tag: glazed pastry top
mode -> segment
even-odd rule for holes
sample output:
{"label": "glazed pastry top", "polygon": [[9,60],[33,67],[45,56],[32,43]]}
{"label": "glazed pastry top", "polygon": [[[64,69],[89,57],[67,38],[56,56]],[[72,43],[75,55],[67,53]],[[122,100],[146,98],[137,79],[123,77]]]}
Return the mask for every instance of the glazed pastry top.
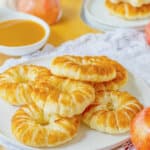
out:
{"label": "glazed pastry top", "polygon": [[150,4],[150,0],[110,0],[111,2],[116,3],[123,2],[128,3],[135,7],[140,7],[145,4]]}

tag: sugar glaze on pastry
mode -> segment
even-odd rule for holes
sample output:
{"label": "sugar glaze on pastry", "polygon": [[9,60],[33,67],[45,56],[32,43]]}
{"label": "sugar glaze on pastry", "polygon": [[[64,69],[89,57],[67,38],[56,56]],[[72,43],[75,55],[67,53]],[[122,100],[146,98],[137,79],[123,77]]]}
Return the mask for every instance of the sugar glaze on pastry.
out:
{"label": "sugar glaze on pastry", "polygon": [[83,114],[83,115],[82,119],[85,124],[91,128],[99,131],[111,134],[117,134],[124,133],[128,131],[129,131],[130,123],[131,121],[134,117],[143,107],[137,99],[128,93],[126,92],[112,91],[104,92],[106,91],[96,92],[96,98],[94,103],[87,108]]}
{"label": "sugar glaze on pastry", "polygon": [[18,65],[8,69],[2,73],[0,75],[0,97],[7,102],[14,105],[22,105],[31,102],[31,92],[32,94],[34,84],[40,80],[51,75],[51,73],[47,68],[39,66],[31,65]]}
{"label": "sugar glaze on pastry", "polygon": [[115,69],[116,68],[117,75],[116,73],[116,78],[110,81],[97,83],[91,83],[94,87],[96,91],[111,90],[117,90],[124,86],[127,83],[128,79],[128,74],[126,69],[118,62],[114,60],[108,59],[108,57],[104,56],[102,57],[111,64],[114,65]]}
{"label": "sugar glaze on pastry", "polygon": [[75,80],[97,82],[102,82],[111,80],[115,78],[116,76],[116,71],[113,65],[109,64],[105,61],[104,62],[102,58],[101,60],[101,56],[85,56],[83,57],[79,56],[65,55],[63,56],[59,56],[53,59],[50,64],[50,68],[53,74],[58,76],[70,78]]}
{"label": "sugar glaze on pastry", "polygon": [[120,3],[121,2],[128,3],[134,7],[140,7],[145,4],[150,4],[150,0],[109,0],[113,3]]}
{"label": "sugar glaze on pastry", "polygon": [[134,7],[128,3],[121,2],[117,3],[113,3],[109,0],[105,0],[105,5],[108,10],[113,15],[129,20],[133,20],[146,18],[150,17],[150,2],[149,4],[145,4],[140,7]]}
{"label": "sugar glaze on pastry", "polygon": [[65,118],[55,114],[56,115],[51,115],[47,117],[46,114],[44,114],[43,110],[38,108],[35,104],[31,104],[29,105],[25,105],[18,109],[12,118],[11,124],[12,128],[12,132],[16,139],[22,143],[29,146],[38,147],[54,147],[61,144],[65,143],[71,140],[77,133],[80,122],[80,120],[79,116],[75,116],[70,118]]}
{"label": "sugar glaze on pastry", "polygon": [[52,75],[45,80],[45,82],[37,82],[35,85],[36,89],[32,92],[31,96],[34,103],[35,102],[37,106],[41,108],[45,113],[50,114],[58,114],[65,117],[71,117],[78,114],[81,114],[86,108],[88,106],[95,100],[95,91],[93,87],[91,85],[78,81],[65,78],[55,77],[57,76]]}

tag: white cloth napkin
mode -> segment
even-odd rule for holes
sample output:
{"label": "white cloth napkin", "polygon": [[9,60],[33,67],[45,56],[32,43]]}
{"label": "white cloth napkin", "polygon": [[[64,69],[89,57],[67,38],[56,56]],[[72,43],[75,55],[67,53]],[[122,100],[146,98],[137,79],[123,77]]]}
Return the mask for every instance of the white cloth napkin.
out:
{"label": "white cloth napkin", "polygon": [[[4,65],[0,67],[0,72],[2,72],[8,68],[10,67],[18,64],[27,62],[27,61],[37,57],[52,56],[62,55],[66,54],[81,55],[106,55],[112,58],[117,60],[122,64],[129,70],[130,70],[136,74],[136,76],[143,78],[146,82],[146,83],[150,85],[150,47],[146,42],[144,33],[142,32],[131,29],[119,29],[114,31],[108,32],[105,34],[88,34],[81,37],[75,40],[69,41],[63,44],[58,47],[54,47],[51,45],[46,45],[43,50],[44,51],[39,51],[31,55],[23,56],[22,58],[18,59],[11,59],[7,61],[6,61]],[[133,148],[129,141],[128,143],[123,144],[119,149],[123,150],[126,146],[129,149],[133,149]],[[4,141],[2,142],[6,145]]]}

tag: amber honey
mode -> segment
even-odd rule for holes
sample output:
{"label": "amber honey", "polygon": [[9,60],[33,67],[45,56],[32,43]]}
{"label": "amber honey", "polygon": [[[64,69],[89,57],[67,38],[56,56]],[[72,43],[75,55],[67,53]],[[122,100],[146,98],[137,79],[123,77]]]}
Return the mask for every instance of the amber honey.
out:
{"label": "amber honey", "polygon": [[5,21],[0,23],[0,45],[7,46],[20,46],[29,45],[35,43],[39,41],[44,37],[45,33],[45,31],[43,27],[39,24],[33,21],[29,20],[23,20],[17,19],[19,20],[11,20]]}

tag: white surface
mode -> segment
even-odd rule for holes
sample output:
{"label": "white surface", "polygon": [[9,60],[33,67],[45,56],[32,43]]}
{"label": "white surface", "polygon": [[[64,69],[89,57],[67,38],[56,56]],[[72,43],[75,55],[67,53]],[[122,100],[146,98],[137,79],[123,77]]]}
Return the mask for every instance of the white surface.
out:
{"label": "white surface", "polygon": [[137,20],[126,20],[116,16],[111,15],[105,6],[105,0],[85,0],[84,7],[83,5],[85,16],[85,17],[88,23],[89,23],[93,26],[97,26],[95,27],[101,30],[103,30],[102,26],[105,26],[109,29],[107,30],[111,30],[115,28],[132,28],[143,29],[146,24],[150,21],[150,18]]}
{"label": "white surface", "polygon": [[[1,8],[0,11],[0,22],[10,20],[16,19],[20,19],[31,20],[36,22],[42,26],[45,31],[45,34],[43,38],[39,41],[35,43],[28,45],[23,46],[11,47],[0,45],[0,52],[2,52],[2,53],[14,56],[20,56],[35,52],[36,51],[40,49],[40,48],[44,46],[47,41],[50,34],[50,28],[47,23],[46,23],[42,20],[41,19],[34,16],[22,13],[16,12],[12,10],[10,10],[6,8]],[[30,33],[29,34],[30,36]]]}
{"label": "white surface", "polygon": [[[52,57],[58,55],[68,54],[79,55],[106,55],[112,58],[117,60],[127,68],[136,74],[137,78],[137,84],[135,80],[131,80],[131,84],[133,83],[134,85],[129,87],[133,95],[139,94],[137,96],[142,100],[140,97],[144,97],[143,99],[146,99],[148,105],[150,105],[148,101],[149,95],[148,93],[150,93],[147,86],[145,85],[144,85],[143,81],[139,81],[141,77],[150,85],[150,48],[145,41],[145,38],[143,32],[135,31],[137,30],[125,29],[121,29],[109,32],[105,34],[89,34],[72,41],[69,41],[56,48],[50,45],[48,45],[41,51],[35,53],[31,55],[24,56],[20,59],[13,59],[9,60],[1,67],[0,68],[0,72],[4,71],[5,70],[10,67],[20,63],[26,63],[30,61],[35,59],[35,63],[41,62],[43,66],[46,60],[44,58],[44,61],[40,61],[41,57],[47,57],[50,62],[50,57]],[[16,150],[16,147],[5,139],[4,138],[0,138],[0,143],[1,143],[10,148]],[[92,138],[88,144],[89,147],[90,143],[94,142],[94,138]],[[5,117],[2,117],[2,124],[4,124],[5,123],[3,119]],[[139,86],[138,88],[134,88],[135,84]],[[145,95],[141,94],[142,91],[143,94],[143,91],[147,93]],[[121,145],[124,145],[123,142],[121,142]],[[3,110],[6,112],[7,114],[7,110]],[[100,140],[100,145],[101,143],[101,138]],[[124,149],[123,147],[121,150]],[[141,88],[141,90],[138,89]]]}
{"label": "white surface", "polygon": [[[104,148],[111,145],[115,145],[117,143],[126,139],[126,138],[130,136],[127,134],[118,135],[114,135],[104,134],[90,129],[82,125],[77,135],[73,140],[74,141],[69,142],[66,144],[55,149],[60,150],[67,150],[80,149],[93,150],[101,148]],[[0,100],[0,114],[4,114],[5,112],[5,117],[1,117],[0,120],[0,128],[1,134],[7,136],[9,141],[10,142],[17,146],[21,147],[20,146],[25,149],[26,147],[16,142],[12,136],[11,131],[10,120],[11,122],[11,117],[14,113],[16,109],[16,107],[13,107]],[[129,81],[125,89],[126,90],[128,91],[138,98],[141,102],[142,103],[146,105],[150,105],[149,99],[146,97],[150,97],[150,90],[148,86],[141,80],[137,78],[133,77],[133,76],[131,73],[129,76]],[[49,65],[51,57],[44,57],[43,59],[39,59],[32,61],[27,62],[24,64],[33,64],[40,65],[44,66],[49,67]]]}

